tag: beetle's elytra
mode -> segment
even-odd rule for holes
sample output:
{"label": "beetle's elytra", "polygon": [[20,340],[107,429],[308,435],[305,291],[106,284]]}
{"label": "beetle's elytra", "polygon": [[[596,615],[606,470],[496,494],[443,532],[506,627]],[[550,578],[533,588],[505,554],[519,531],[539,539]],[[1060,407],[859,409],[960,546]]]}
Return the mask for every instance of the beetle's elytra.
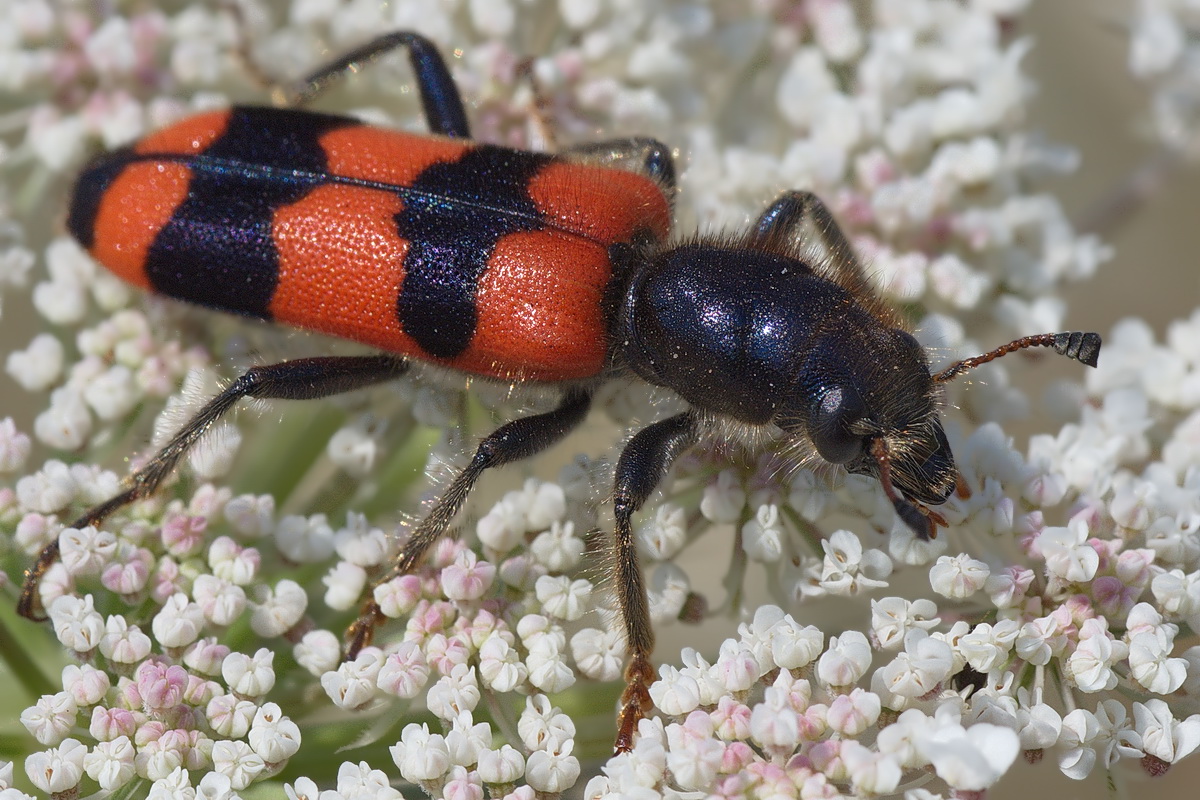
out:
{"label": "beetle's elytra", "polygon": [[[84,513],[71,527],[94,525],[129,502],[150,495],[212,423],[244,397],[300,399],[324,397],[395,378],[415,359],[506,382],[534,382],[562,387],[557,408],[510,422],[488,436],[405,544],[395,566],[379,583],[413,570],[446,530],[482,471],[531,456],[561,439],[584,419],[597,386],[615,376],[632,375],[679,393],[690,409],[645,427],[630,440],[618,459],[613,487],[615,579],[629,655],[615,747],[628,750],[638,721],[649,710],[653,635],[630,522],[675,460],[716,422],[766,430],[854,473],[876,476],[903,521],[924,538],[946,522],[933,509],[953,492],[959,475],[936,408],[937,384],[1017,349],[1042,345],[1094,367],[1101,341],[1093,332],[1028,336],[932,375],[924,352],[895,314],[875,296],[848,243],[820,199],[804,191],[784,192],[743,234],[671,240],[674,168],[668,147],[652,139],[630,138],[573,147],[551,155],[472,143],[461,98],[435,46],[414,32],[385,35],[316,72],[293,95],[301,103],[339,75],[398,47],[408,48],[432,137],[373,128],[347,118],[290,109],[240,107],[197,115],[93,162],[78,180],[67,219],[70,231],[102,264],[134,285],[211,308],[283,322],[376,346],[380,356],[309,358],[251,369],[209,403],[110,500]],[[348,659],[368,645],[385,615],[369,596],[347,633]],[[19,611],[38,619],[38,580],[59,555],[54,542],[28,571]],[[814,231],[823,238],[828,258],[818,265],[804,259],[800,244]]]}

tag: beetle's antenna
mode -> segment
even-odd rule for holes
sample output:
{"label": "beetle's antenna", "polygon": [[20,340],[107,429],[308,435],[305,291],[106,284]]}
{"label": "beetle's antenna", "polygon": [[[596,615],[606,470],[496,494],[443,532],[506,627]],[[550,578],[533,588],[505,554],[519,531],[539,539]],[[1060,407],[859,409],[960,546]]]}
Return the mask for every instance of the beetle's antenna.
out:
{"label": "beetle's antenna", "polygon": [[1098,354],[1101,346],[1101,337],[1095,332],[1064,332],[1035,335],[1020,338],[981,355],[959,361],[933,376],[934,383],[943,383],[949,381],[970,370],[1013,352],[1032,347],[1051,347],[1059,354],[1067,356],[1088,366],[1096,367]]}
{"label": "beetle's antenna", "polygon": [[902,496],[895,488],[891,480],[891,455],[884,439],[875,437],[870,446],[870,452],[878,466],[878,478],[888,499],[892,502],[894,509],[903,522],[915,532],[919,538],[925,541],[936,538],[937,526],[947,526],[946,520],[938,513],[910,501]]}

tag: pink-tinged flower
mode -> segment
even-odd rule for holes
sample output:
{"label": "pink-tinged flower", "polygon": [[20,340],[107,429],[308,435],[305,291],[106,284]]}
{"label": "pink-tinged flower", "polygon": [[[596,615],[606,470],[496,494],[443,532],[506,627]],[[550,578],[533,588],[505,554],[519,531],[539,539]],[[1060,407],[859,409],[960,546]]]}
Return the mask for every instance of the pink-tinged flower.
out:
{"label": "pink-tinged flower", "polygon": [[199,552],[204,543],[208,522],[205,517],[176,514],[167,517],[163,524],[161,533],[162,543],[168,553],[176,558],[183,559]]}
{"label": "pink-tinged flower", "polygon": [[88,664],[78,665],[69,665],[63,668],[62,675],[62,684],[65,691],[71,695],[79,706],[92,706],[100,702],[112,684],[107,673]]}
{"label": "pink-tinged flower", "polygon": [[101,584],[112,592],[131,598],[144,590],[149,580],[154,563],[154,557],[150,550],[126,545],[120,548],[121,554],[113,562],[104,566],[101,575]]}
{"label": "pink-tinged flower", "polygon": [[430,669],[420,647],[412,642],[402,642],[394,652],[388,653],[379,669],[377,679],[379,689],[394,696],[405,698],[415,697],[425,686],[430,674]]}
{"label": "pink-tinged flower", "polygon": [[830,728],[847,737],[855,737],[875,725],[881,711],[881,700],[877,694],[856,688],[848,694],[839,695],[830,702],[826,718]]}
{"label": "pink-tinged flower", "polygon": [[166,711],[172,709],[181,702],[188,683],[188,672],[178,665],[171,665],[158,661],[150,660],[142,663],[136,671],[135,676],[138,691],[147,710],[153,713]]}
{"label": "pink-tinged flower", "polygon": [[214,696],[205,706],[205,717],[215,733],[226,738],[235,739],[244,737],[249,730],[258,708],[253,702],[230,694]]}
{"label": "pink-tinged flower", "polygon": [[440,578],[444,596],[453,601],[467,601],[476,600],[483,596],[490,588],[495,576],[496,568],[487,561],[481,561],[471,550],[463,550],[456,558],[454,562],[442,570]]}
{"label": "pink-tinged flower", "polygon": [[220,674],[222,664],[230,651],[229,646],[219,643],[215,637],[206,637],[195,642],[187,648],[182,657],[184,665],[194,672],[210,676]]}
{"label": "pink-tinged flower", "polygon": [[95,706],[92,711],[89,727],[89,734],[100,742],[116,740],[121,737],[132,737],[136,732],[139,724],[146,717],[142,713],[123,708],[106,708],[102,706]]}

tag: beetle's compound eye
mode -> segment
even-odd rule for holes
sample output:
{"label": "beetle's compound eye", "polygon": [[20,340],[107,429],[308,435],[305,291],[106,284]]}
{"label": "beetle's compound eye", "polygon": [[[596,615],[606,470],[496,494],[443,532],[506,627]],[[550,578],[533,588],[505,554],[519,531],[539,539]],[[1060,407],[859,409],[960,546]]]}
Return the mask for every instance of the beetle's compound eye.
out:
{"label": "beetle's compound eye", "polygon": [[858,393],[840,386],[833,386],[824,391],[815,405],[809,420],[809,436],[821,457],[830,463],[845,464],[861,454],[864,446],[864,436],[853,431],[854,424],[866,416],[866,407]]}

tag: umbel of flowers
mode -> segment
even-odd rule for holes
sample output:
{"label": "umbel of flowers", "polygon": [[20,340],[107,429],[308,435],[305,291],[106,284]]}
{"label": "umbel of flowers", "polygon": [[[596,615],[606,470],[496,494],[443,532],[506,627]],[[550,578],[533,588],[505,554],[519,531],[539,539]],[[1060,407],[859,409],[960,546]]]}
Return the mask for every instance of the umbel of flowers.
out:
{"label": "umbel of flowers", "polygon": [[[998,425],[1031,409],[1005,363],[986,366],[968,392],[953,386],[945,417],[965,488],[942,508],[950,529],[924,543],[899,523],[876,481],[794,463],[765,442],[741,451],[710,441],[689,454],[638,523],[656,624],[715,618],[737,637],[666,653],[651,692],[658,714],[642,722],[631,751],[610,759],[611,718],[624,658],[605,561],[607,459],[576,457],[550,481],[496,475],[501,499],[475,506],[419,570],[372,589],[389,622],[355,660],[341,663],[342,631],[429,501],[489,424],[554,398],[425,374],[314,407],[282,404],[218,424],[170,485],[93,527],[65,528],[80,510],[116,495],[122,473],[145,458],[224,380],[267,355],[316,354],[336,345],[217,318],[129,291],[47,223],[64,205],[70,177],[91,150],[116,147],[187,113],[255,95],[255,71],[292,77],[385,29],[418,29],[451,53],[481,139],[526,146],[539,130],[528,122],[535,100],[518,67],[530,53],[542,109],[564,139],[651,134],[681,149],[680,229],[738,226],[783,188],[813,189],[833,206],[885,298],[903,308],[938,364],[978,352],[994,340],[1062,327],[1061,284],[1090,276],[1108,252],[1094,237],[1078,236],[1039,181],[1074,159],[1026,135],[1021,0],[809,0],[760,4],[535,0],[142,7],[93,17],[93,7],[11,2],[0,38],[0,84],[17,102],[0,120],[0,264],[6,373],[41,404],[29,423],[0,404],[0,554],[13,603],[23,569],[56,537],[62,554],[40,583],[46,631],[6,616],[4,660],[17,682],[4,699],[28,736],[0,771],[0,799],[107,792],[159,798],[235,798],[272,779],[292,798],[388,798],[417,787],[434,798],[699,797],[979,796],[1021,761],[1051,760],[1072,779],[1130,764],[1157,775],[1200,746],[1200,649],[1184,638],[1200,624],[1200,316],[1174,323],[1161,344],[1140,320],[1118,325],[1085,385],[1060,381],[1038,412],[1048,433],[1018,447]],[[368,119],[417,125],[402,57],[357,75],[340,100]],[[613,383],[597,405],[621,431],[670,414],[678,402],[633,384]],[[1167,2],[1138,22],[1134,64],[1167,84],[1191,39],[1152,59],[1145,42],[1186,31]],[[14,307],[37,311],[38,333],[9,333]],[[850,614],[836,621],[808,610],[819,597],[835,597]],[[720,563],[724,574],[702,575],[696,562]],[[754,607],[756,585],[772,604]]]}

